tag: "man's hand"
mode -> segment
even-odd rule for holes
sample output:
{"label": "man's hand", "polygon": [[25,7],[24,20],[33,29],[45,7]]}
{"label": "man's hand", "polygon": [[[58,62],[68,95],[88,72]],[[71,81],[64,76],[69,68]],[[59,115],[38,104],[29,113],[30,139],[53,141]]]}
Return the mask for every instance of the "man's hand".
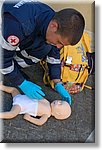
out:
{"label": "man's hand", "polygon": [[36,99],[40,100],[44,97],[41,97],[46,95],[42,92],[41,87],[29,81],[25,80],[23,82],[19,87],[24,93],[25,94],[30,98],[32,99]]}
{"label": "man's hand", "polygon": [[71,97],[67,90],[66,90],[62,84],[63,83],[56,83],[55,88],[58,93],[59,91],[60,96],[61,94],[62,99],[66,101],[71,105],[72,103]]}

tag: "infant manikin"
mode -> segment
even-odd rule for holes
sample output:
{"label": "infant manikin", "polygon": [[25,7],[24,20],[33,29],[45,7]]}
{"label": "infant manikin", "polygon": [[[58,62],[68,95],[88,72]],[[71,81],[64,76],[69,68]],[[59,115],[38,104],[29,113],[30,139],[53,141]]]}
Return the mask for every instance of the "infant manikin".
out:
{"label": "infant manikin", "polygon": [[[55,117],[57,119],[64,120],[62,119],[67,119],[71,114],[71,108],[69,104],[65,101],[57,100],[53,101],[50,105],[50,103],[49,101],[45,99],[39,100],[31,99],[25,95],[21,95],[17,89],[13,87],[3,86],[5,85],[0,84],[0,90],[1,90],[8,93],[12,94],[13,98],[13,105],[10,111],[8,112],[1,112],[0,114],[0,118],[5,119],[10,119],[15,117],[19,114],[24,114],[24,119],[28,121],[37,125],[43,125],[48,119],[51,115]],[[40,116],[40,118],[33,118],[37,116]]]}

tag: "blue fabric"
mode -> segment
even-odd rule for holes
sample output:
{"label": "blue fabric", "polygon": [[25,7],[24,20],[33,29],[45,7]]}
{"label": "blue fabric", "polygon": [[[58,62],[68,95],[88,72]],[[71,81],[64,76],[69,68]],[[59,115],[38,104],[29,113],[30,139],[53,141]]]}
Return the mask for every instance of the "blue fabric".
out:
{"label": "blue fabric", "polygon": [[25,80],[23,82],[19,87],[24,93],[25,94],[30,98],[32,99],[36,99],[40,100],[44,98],[42,97],[46,95],[42,92],[41,87],[29,81]]}
{"label": "blue fabric", "polygon": [[[21,6],[18,8],[17,8],[14,6],[18,3],[16,2],[8,3],[6,0],[3,5],[2,13],[4,12],[9,13],[15,17],[21,24],[24,32],[26,36],[31,34],[33,31],[38,32],[39,32],[39,29],[41,33],[43,29],[44,31],[46,27],[47,30],[47,27],[50,21],[54,15],[55,13],[56,12],[47,5],[40,2],[26,2]],[[46,30],[45,33],[46,35]]]}
{"label": "blue fabric", "polygon": [[61,77],[61,64],[50,64],[48,63],[49,72],[50,78],[51,80],[56,79],[60,79]]}
{"label": "blue fabric", "polygon": [[63,100],[67,101],[70,105],[72,104],[72,100],[70,95],[67,90],[66,90],[62,84],[63,83],[57,83],[55,86],[56,91],[61,95],[62,99]]}
{"label": "blue fabric", "polygon": [[[16,1],[8,3],[9,2],[5,1],[2,8],[3,26],[2,25],[3,31],[3,36],[6,41],[7,41],[7,39],[10,35],[14,35],[18,37],[20,42],[19,43],[19,51],[14,50],[14,51],[7,50],[2,48],[4,53],[3,56],[3,69],[11,66],[13,61],[14,61],[14,56],[18,56],[20,58],[24,60],[25,64],[29,65],[33,65],[35,62],[30,59],[32,58],[26,58],[20,51],[25,50],[28,55],[28,56],[32,56],[38,58],[39,60],[43,58],[46,58],[47,55],[56,59],[60,59],[59,49],[51,45],[46,43],[46,31],[49,23],[55,14],[55,11],[47,5],[40,2],[34,2],[26,1],[20,5],[16,5],[20,7],[14,7],[17,3]],[[17,63],[14,62],[15,66],[14,70],[12,72],[5,74],[5,78],[6,76],[13,84],[17,86],[21,84],[24,80],[24,76],[20,73],[20,69],[18,68]],[[51,80],[54,79],[59,79],[60,77],[61,68],[61,64],[48,64],[49,68],[50,76]]]}
{"label": "blue fabric", "polygon": [[[53,64],[47,62],[48,65],[50,78],[51,80],[56,79],[60,79],[61,77],[60,78],[61,74],[61,63],[57,64],[55,64],[57,63]],[[53,46],[52,50],[48,53],[48,57],[51,57],[55,59],[59,59],[60,62],[60,49],[57,49],[57,48]]]}

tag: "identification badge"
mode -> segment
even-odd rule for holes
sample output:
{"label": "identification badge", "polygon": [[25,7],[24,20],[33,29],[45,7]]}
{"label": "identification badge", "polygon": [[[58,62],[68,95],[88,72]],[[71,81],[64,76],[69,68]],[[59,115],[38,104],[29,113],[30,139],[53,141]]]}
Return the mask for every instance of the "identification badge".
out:
{"label": "identification badge", "polygon": [[66,64],[67,62],[67,64],[71,64],[72,62],[72,57],[71,56],[67,56]]}

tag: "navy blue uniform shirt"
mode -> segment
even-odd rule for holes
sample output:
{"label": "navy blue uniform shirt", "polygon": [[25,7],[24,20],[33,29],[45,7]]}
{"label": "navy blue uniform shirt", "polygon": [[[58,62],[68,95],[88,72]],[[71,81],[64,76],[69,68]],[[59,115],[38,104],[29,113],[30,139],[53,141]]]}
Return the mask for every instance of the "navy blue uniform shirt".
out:
{"label": "navy blue uniform shirt", "polygon": [[46,43],[46,31],[49,23],[55,14],[54,10],[45,4],[32,0],[25,1],[21,0],[23,1],[17,2],[8,3],[6,2],[4,3],[2,9],[2,20],[3,18],[2,25],[2,39],[3,59],[3,65],[2,69],[0,69],[2,74],[4,74],[12,83],[16,85],[20,85],[24,80],[24,78],[20,72],[18,65],[19,66],[23,68],[27,67],[35,63],[39,62],[42,58],[46,58],[46,60],[48,64],[50,76],[51,79],[60,79],[61,70],[60,57],[60,49],[56,48],[56,47]]}

